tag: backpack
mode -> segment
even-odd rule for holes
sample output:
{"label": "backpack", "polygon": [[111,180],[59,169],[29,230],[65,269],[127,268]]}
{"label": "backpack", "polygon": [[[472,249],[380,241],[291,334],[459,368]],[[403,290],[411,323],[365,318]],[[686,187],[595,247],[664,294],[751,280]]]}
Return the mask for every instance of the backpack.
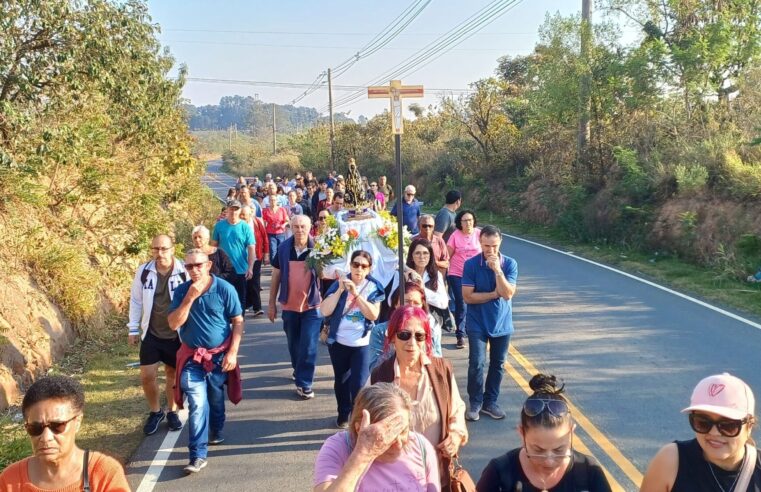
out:
{"label": "backpack", "polygon": [[[147,268],[144,268],[141,273],[140,279],[142,284],[143,288],[146,288],[146,284],[148,276],[150,272]],[[179,273],[182,279],[183,283],[187,281],[187,276],[185,271]]]}
{"label": "backpack", "polygon": [[[493,460],[499,481],[503,491],[510,492],[523,492],[523,483],[511,474],[512,468],[511,462],[513,459],[518,460],[518,453],[510,452]],[[574,459],[572,465],[572,470],[574,490],[578,492],[584,492],[589,491],[589,463],[585,456],[580,456],[574,455]]]}

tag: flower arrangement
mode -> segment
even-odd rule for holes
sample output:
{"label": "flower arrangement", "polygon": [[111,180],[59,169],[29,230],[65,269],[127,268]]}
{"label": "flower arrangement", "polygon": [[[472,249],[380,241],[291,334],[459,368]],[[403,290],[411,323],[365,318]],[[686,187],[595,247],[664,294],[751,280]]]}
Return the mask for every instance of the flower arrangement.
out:
{"label": "flower arrangement", "polygon": [[333,215],[327,216],[322,229],[316,237],[314,247],[311,251],[306,261],[309,266],[321,273],[324,267],[336,260],[345,258],[350,249],[359,242],[359,231],[349,228],[346,233],[341,234],[338,220]]}
{"label": "flower arrangement", "polygon": [[[385,210],[383,210],[377,213],[383,221],[383,224],[375,230],[375,234],[382,241],[385,246],[396,254],[398,247],[398,223],[395,217]],[[403,228],[404,246],[405,251],[409,246],[413,237],[406,226]]]}

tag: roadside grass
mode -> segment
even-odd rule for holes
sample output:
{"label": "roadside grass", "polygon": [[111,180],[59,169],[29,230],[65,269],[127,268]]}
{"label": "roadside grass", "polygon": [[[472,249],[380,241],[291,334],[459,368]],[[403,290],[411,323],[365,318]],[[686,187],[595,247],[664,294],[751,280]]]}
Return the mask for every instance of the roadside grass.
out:
{"label": "roadside grass", "polygon": [[[86,398],[83,424],[76,438],[78,447],[100,451],[109,454],[125,464],[143,439],[142,422],[147,413],[147,409],[141,388],[138,368],[129,368],[127,364],[138,360],[137,348],[128,346],[126,339],[125,320],[120,316],[114,315],[109,318],[106,329],[98,339],[79,340],[69,348],[67,355],[48,372],[52,374],[65,374],[77,378],[84,387]],[[31,445],[20,418],[20,407],[13,407],[0,418],[0,471],[9,464],[32,454]]]}
{"label": "roadside grass", "polygon": [[[740,311],[757,319],[761,318],[761,284],[745,282],[729,276],[720,271],[700,266],[663,252],[648,252],[617,246],[579,242],[553,227],[526,223],[513,217],[476,210],[481,225],[489,223],[499,226],[504,233],[520,236],[592,260],[611,266],[720,306]],[[438,208],[426,207],[426,212],[435,214]]]}

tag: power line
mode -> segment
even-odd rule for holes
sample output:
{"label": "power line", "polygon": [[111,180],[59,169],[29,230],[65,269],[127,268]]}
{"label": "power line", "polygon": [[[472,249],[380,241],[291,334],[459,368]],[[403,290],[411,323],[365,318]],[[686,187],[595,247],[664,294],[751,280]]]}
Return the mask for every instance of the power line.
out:
{"label": "power line", "polygon": [[[495,0],[475,13],[440,37],[435,40],[419,51],[388,70],[381,76],[372,81],[368,82],[364,85],[378,85],[393,79],[399,79],[412,74],[424,67],[470,37],[476,32],[492,22],[522,1],[523,0]],[[356,93],[345,96],[334,103],[334,108],[350,104],[364,96],[364,91],[357,91]],[[324,112],[324,106],[318,110]]]}
{"label": "power line", "polygon": [[[254,86],[273,87],[291,89],[309,88],[314,84],[285,82],[244,80],[232,79],[205,78],[195,77],[187,77],[185,80],[189,82],[210,83],[214,83],[236,85],[245,85]],[[333,90],[344,91],[364,91],[367,87],[355,85],[333,85]],[[471,89],[439,88],[426,89],[431,92],[454,93],[467,93],[474,91]]]}
{"label": "power line", "polygon": [[[430,4],[431,0],[417,0],[394,19],[375,37],[353,56],[345,60],[330,70],[337,72],[334,77],[339,76],[345,72],[361,59],[370,56],[387,45],[397,36]],[[293,105],[318,89],[319,85],[314,85],[292,101]]]}
{"label": "power line", "polygon": [[[185,40],[167,40],[163,42],[168,45],[175,44],[198,44],[205,45],[259,47],[267,47],[289,49],[348,49],[355,50],[355,47],[345,46],[319,45],[294,45],[272,44],[232,42]],[[526,51],[524,50],[506,50],[498,48],[458,48],[449,51],[461,51],[476,52],[480,51],[509,52]],[[402,51],[406,51],[419,50],[419,48],[411,47],[385,47],[385,50]]]}

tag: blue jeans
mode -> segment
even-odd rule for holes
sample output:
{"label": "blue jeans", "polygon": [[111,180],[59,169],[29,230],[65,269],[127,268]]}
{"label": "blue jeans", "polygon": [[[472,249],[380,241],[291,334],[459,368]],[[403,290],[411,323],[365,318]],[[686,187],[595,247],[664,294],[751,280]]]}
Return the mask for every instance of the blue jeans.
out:
{"label": "blue jeans", "polygon": [[[269,245],[269,251],[270,265],[274,257],[277,253],[277,250],[280,244],[281,244],[285,241],[286,237],[285,232],[280,234],[272,234],[268,235]],[[288,259],[284,260],[288,262]]]}
{"label": "blue jeans", "polygon": [[201,364],[190,361],[182,368],[181,379],[181,388],[187,398],[189,409],[188,425],[189,429],[189,452],[191,461],[196,458],[206,458],[208,453],[208,438],[209,430],[216,432],[222,430],[225,420],[225,387],[227,374],[223,372],[220,366],[224,353],[213,356],[215,364],[213,371],[207,373]]}
{"label": "blue jeans", "polygon": [[454,306],[455,308],[454,313],[456,328],[456,336],[458,339],[465,336],[465,323],[467,308],[462,295],[462,277],[452,275],[448,275],[447,277],[454,299]]}
{"label": "blue jeans", "polygon": [[296,381],[296,386],[305,389],[311,389],[313,384],[316,363],[319,335],[322,324],[322,317],[317,309],[311,309],[301,313],[286,310],[282,311],[283,327],[287,340],[288,349]]}
{"label": "blue jeans", "polygon": [[[500,386],[503,376],[505,363],[510,339],[510,334],[498,337],[491,337],[484,333],[468,332],[469,358],[467,382],[467,390],[471,407],[478,408],[496,403],[499,396]],[[486,364],[487,341],[489,345],[489,365],[486,380],[484,386],[484,371]]]}
{"label": "blue jeans", "polygon": [[369,346],[355,347],[345,346],[335,341],[328,348],[334,372],[334,389],[337,402],[338,420],[347,421],[351,413],[355,397],[366,383],[369,377],[369,365],[370,353]]}

